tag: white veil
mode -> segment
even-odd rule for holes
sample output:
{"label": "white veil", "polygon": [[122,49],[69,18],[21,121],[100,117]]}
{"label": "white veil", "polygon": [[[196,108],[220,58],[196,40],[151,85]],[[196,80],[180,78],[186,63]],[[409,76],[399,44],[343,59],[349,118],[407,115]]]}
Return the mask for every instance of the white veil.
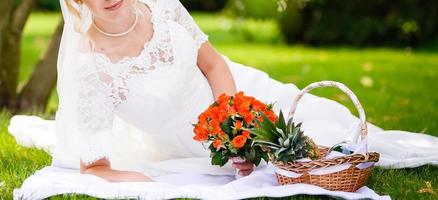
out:
{"label": "white veil", "polygon": [[[89,45],[87,37],[78,31],[78,25],[81,31],[87,30],[91,24],[91,15],[88,9],[85,5],[80,6],[71,0],[73,6],[78,6],[77,9],[85,19],[82,19],[80,24],[76,24],[75,17],[70,11],[64,0],[60,0],[61,9],[65,23],[60,45],[57,64],[58,76],[57,88],[59,100],[55,121],[54,130],[56,141],[52,153],[52,165],[61,167],[72,168],[79,168],[79,160],[82,159],[85,163],[89,163],[99,158],[106,157],[111,161],[111,166],[115,168],[129,170],[136,170],[143,169],[147,166],[152,165],[152,161],[162,160],[157,153],[153,143],[148,138],[148,134],[124,121],[113,113],[112,100],[108,100],[108,96],[96,95],[98,91],[82,85],[78,78],[79,74],[94,73],[93,67],[97,65],[92,53],[84,53],[83,45]],[[91,119],[90,126],[80,130],[83,120]],[[100,84],[101,81],[93,80],[89,84]],[[86,106],[79,106],[78,101],[82,101]],[[87,98],[91,94],[94,98]],[[143,163],[137,161],[142,159]],[[85,87],[87,90],[83,91]]]}
{"label": "white veil", "polygon": [[[73,167],[72,163],[78,163],[75,165],[79,168],[78,155],[87,155],[82,152],[87,150],[85,149],[75,148],[75,144],[81,143],[76,136],[79,131],[77,125],[77,103],[79,86],[75,80],[76,67],[82,64],[83,60],[80,59],[86,54],[79,54],[79,47],[80,41],[82,34],[76,31],[74,17],[67,7],[65,0],[60,0],[60,4],[64,21],[64,26],[58,54],[57,69],[58,74],[57,83],[57,90],[59,99],[58,108],[55,119],[55,126],[56,144],[53,153],[53,157],[52,164],[67,167]],[[87,13],[86,5],[82,7],[81,11],[85,14]],[[90,160],[91,158],[85,159]]]}

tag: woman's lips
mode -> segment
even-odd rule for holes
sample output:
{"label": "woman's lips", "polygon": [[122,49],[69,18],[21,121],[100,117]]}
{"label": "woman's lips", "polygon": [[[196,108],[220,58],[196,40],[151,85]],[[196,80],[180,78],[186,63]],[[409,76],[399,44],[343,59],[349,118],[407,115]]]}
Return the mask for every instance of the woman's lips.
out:
{"label": "woman's lips", "polygon": [[105,9],[110,10],[115,10],[119,8],[122,4],[123,0],[121,0],[116,3],[108,7],[105,7]]}

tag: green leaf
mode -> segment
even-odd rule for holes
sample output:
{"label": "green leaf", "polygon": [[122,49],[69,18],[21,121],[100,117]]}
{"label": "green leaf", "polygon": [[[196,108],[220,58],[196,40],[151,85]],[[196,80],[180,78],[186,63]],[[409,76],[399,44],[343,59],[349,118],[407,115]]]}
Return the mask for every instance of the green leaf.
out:
{"label": "green leaf", "polygon": [[212,157],[211,164],[214,165],[220,165],[221,161],[221,155],[216,153],[214,153]]}
{"label": "green leaf", "polygon": [[295,146],[299,135],[298,132],[299,134],[299,129],[295,127],[293,131],[292,132],[293,137],[292,140],[292,146]]}
{"label": "green leaf", "polygon": [[223,166],[228,162],[228,157],[224,155],[220,152],[216,152],[212,158],[211,163],[213,165],[218,165],[222,167]]}
{"label": "green leaf", "polygon": [[291,140],[292,139],[288,138],[284,141],[283,146],[286,147],[290,147],[291,145]]}
{"label": "green leaf", "polygon": [[275,149],[281,148],[281,146],[277,144],[274,143],[261,140],[253,140],[253,143],[257,144],[258,143],[266,144],[271,148],[277,148]]}
{"label": "green leaf", "polygon": [[255,128],[250,130],[250,133],[256,136],[252,139],[258,140],[261,140],[269,142],[273,142],[275,139],[275,138],[271,133],[264,129],[259,126]]}
{"label": "green leaf", "polygon": [[263,152],[261,155],[261,156],[267,163],[269,161],[269,157],[267,152]]}
{"label": "green leaf", "polygon": [[293,118],[290,118],[287,123],[286,132],[287,134],[290,133],[292,128],[294,127]]}
{"label": "green leaf", "polygon": [[264,127],[266,127],[266,129],[271,130],[275,130],[275,124],[270,121],[270,119],[262,112],[260,113],[263,119],[263,123],[262,121]]}
{"label": "green leaf", "polygon": [[249,153],[249,159],[253,160],[256,156],[256,153],[254,148],[250,148]]}
{"label": "green leaf", "polygon": [[232,120],[231,116],[228,116],[223,122],[221,125],[221,127],[222,131],[223,131],[229,135],[231,136],[233,135],[232,132],[233,129],[231,128],[232,124]]}
{"label": "green leaf", "polygon": [[234,148],[231,144],[229,147],[230,152],[234,154],[237,154],[238,153],[238,149]]}
{"label": "green leaf", "polygon": [[286,130],[286,126],[284,116],[281,110],[280,111],[279,118],[277,119],[276,124],[277,127],[283,130]]}
{"label": "green leaf", "polygon": [[276,132],[280,134],[281,136],[279,137],[283,138],[286,138],[286,135],[285,130],[281,129],[277,127],[276,128]]}
{"label": "green leaf", "polygon": [[260,156],[257,156],[253,162],[255,165],[256,166],[258,166],[260,164],[261,158]]}

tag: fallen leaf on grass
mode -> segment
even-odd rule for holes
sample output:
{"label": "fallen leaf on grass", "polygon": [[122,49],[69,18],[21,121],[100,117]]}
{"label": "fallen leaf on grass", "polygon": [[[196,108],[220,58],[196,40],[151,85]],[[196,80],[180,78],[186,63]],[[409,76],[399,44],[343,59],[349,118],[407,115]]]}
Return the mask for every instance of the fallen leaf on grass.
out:
{"label": "fallen leaf on grass", "polygon": [[344,102],[349,100],[348,96],[343,93],[339,94],[337,94],[334,98],[340,101]]}
{"label": "fallen leaf on grass", "polygon": [[419,190],[418,189],[418,193],[426,193],[434,195],[436,195],[436,193],[432,187],[432,185],[430,181],[426,181],[425,184],[426,182],[426,187]]}
{"label": "fallen leaf on grass", "polygon": [[367,88],[372,87],[374,82],[372,78],[368,76],[365,76],[360,79],[360,84],[361,82],[362,86],[367,87]]}
{"label": "fallen leaf on grass", "polygon": [[372,71],[373,68],[373,64],[370,62],[367,62],[363,63],[362,67],[364,71]]}
{"label": "fallen leaf on grass", "polygon": [[409,105],[411,101],[409,100],[411,99],[404,98],[403,99],[399,99],[398,102],[399,105],[404,106]]}
{"label": "fallen leaf on grass", "polygon": [[385,115],[384,114],[383,119],[386,123],[386,121],[392,121],[397,122],[401,119],[400,118],[399,116]]}

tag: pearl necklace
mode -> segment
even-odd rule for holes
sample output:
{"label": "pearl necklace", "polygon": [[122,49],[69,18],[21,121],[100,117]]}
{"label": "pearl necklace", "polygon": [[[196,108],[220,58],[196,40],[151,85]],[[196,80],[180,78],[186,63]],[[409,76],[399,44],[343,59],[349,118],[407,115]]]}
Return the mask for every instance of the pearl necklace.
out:
{"label": "pearl necklace", "polygon": [[135,9],[135,20],[132,26],[127,30],[123,32],[119,33],[109,33],[104,31],[97,26],[93,17],[92,23],[96,30],[105,35],[111,37],[118,37],[123,36],[127,34],[133,30],[137,24],[138,22],[138,11],[139,10]]}

